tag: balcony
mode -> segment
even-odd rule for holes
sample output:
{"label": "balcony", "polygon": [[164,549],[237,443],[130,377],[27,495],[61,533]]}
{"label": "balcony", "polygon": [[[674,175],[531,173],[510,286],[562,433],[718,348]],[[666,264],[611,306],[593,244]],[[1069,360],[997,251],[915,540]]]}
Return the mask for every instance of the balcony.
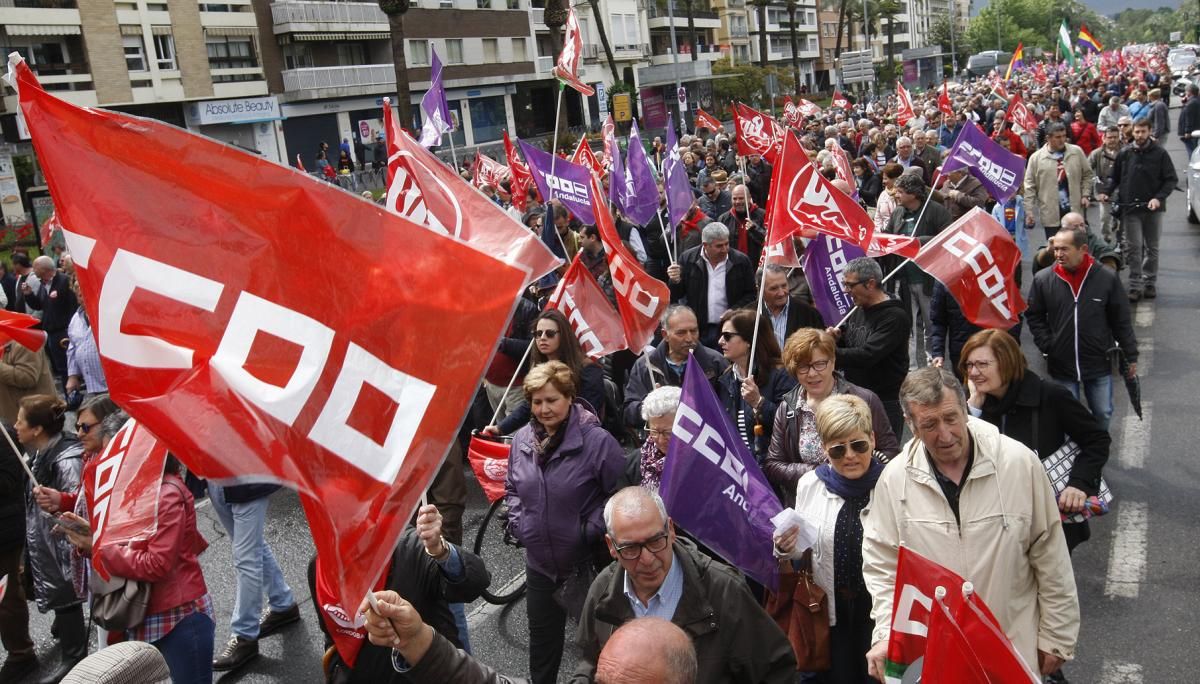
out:
{"label": "balcony", "polygon": [[732,27],[729,32],[730,37],[735,39],[742,38],[748,38],[749,34],[747,27],[737,26],[739,27]]}
{"label": "balcony", "polygon": [[0,0],[0,22],[8,36],[56,36],[81,34],[81,23],[79,11],[73,0]]}
{"label": "balcony", "polygon": [[[697,61],[708,62],[714,62],[720,60],[723,56],[719,45],[700,45]],[[663,54],[655,54],[650,56],[650,63],[654,66],[668,65],[674,63],[674,57],[670,52]],[[681,64],[685,62],[693,62],[691,52],[680,51],[679,56],[679,61]]]}
{"label": "balcony", "polygon": [[389,21],[377,3],[361,2],[333,2],[290,1],[270,3],[274,31],[275,35],[297,33],[389,33]]}
{"label": "balcony", "polygon": [[377,64],[375,65],[321,67],[295,69],[282,71],[283,82],[285,92],[300,94],[303,98],[324,97],[328,95],[346,95],[353,91],[361,93],[377,91],[395,87],[395,70],[393,64]]}
{"label": "balcony", "polygon": [[[720,20],[718,14],[703,0],[696,0],[692,14],[696,29],[715,29],[720,28]],[[657,0],[647,3],[646,8],[649,21],[648,25],[650,29],[661,28],[669,28],[671,23],[668,7],[668,0]],[[686,28],[688,23],[685,7],[682,0],[674,0],[673,6],[675,29]]]}
{"label": "balcony", "polygon": [[536,68],[538,73],[545,73],[547,74],[551,72],[555,64],[554,58],[550,56],[539,56],[536,61]]}

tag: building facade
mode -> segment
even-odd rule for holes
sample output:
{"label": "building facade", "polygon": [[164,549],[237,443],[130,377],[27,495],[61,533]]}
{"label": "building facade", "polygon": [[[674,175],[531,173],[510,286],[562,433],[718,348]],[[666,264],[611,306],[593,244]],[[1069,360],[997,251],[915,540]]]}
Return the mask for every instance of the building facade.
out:
{"label": "building facade", "polygon": [[[791,33],[792,23],[788,8],[784,4],[766,6],[765,25],[761,23],[756,6],[749,11],[750,51],[752,59],[756,64],[761,62],[759,34],[765,31],[767,38],[766,63],[786,68],[790,71],[792,63]],[[821,56],[818,32],[818,10],[815,0],[797,0],[795,11],[795,28],[800,77],[798,85],[810,91],[816,88],[816,62]]]}

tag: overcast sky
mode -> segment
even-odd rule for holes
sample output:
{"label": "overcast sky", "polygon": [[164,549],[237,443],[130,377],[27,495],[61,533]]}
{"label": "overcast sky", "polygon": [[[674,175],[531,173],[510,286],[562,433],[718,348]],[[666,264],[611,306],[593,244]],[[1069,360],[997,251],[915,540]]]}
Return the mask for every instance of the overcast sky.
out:
{"label": "overcast sky", "polygon": [[[1117,13],[1127,8],[1144,8],[1155,9],[1163,6],[1176,7],[1180,4],[1179,0],[1085,0],[1084,3],[1099,14],[1110,15]],[[987,0],[975,0],[973,7],[973,15],[988,4]]]}

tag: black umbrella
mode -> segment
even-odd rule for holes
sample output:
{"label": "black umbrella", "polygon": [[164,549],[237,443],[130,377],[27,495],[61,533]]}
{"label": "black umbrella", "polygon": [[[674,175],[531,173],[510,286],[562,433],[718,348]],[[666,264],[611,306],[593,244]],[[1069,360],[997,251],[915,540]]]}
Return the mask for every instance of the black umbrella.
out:
{"label": "black umbrella", "polygon": [[1141,403],[1141,395],[1140,380],[1136,375],[1130,376],[1129,372],[1130,364],[1124,351],[1118,345],[1109,350],[1115,359],[1118,372],[1123,379],[1132,406],[1140,421],[1144,418]]}

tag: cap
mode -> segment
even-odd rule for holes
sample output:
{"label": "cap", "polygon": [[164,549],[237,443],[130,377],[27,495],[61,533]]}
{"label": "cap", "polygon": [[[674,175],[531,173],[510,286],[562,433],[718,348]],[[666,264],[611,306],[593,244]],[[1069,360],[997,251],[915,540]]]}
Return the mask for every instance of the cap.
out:
{"label": "cap", "polygon": [[145,642],[132,641],[120,643],[101,649],[86,658],[73,668],[67,676],[62,680],[62,684],[170,684],[172,680],[165,659],[155,647]]}

